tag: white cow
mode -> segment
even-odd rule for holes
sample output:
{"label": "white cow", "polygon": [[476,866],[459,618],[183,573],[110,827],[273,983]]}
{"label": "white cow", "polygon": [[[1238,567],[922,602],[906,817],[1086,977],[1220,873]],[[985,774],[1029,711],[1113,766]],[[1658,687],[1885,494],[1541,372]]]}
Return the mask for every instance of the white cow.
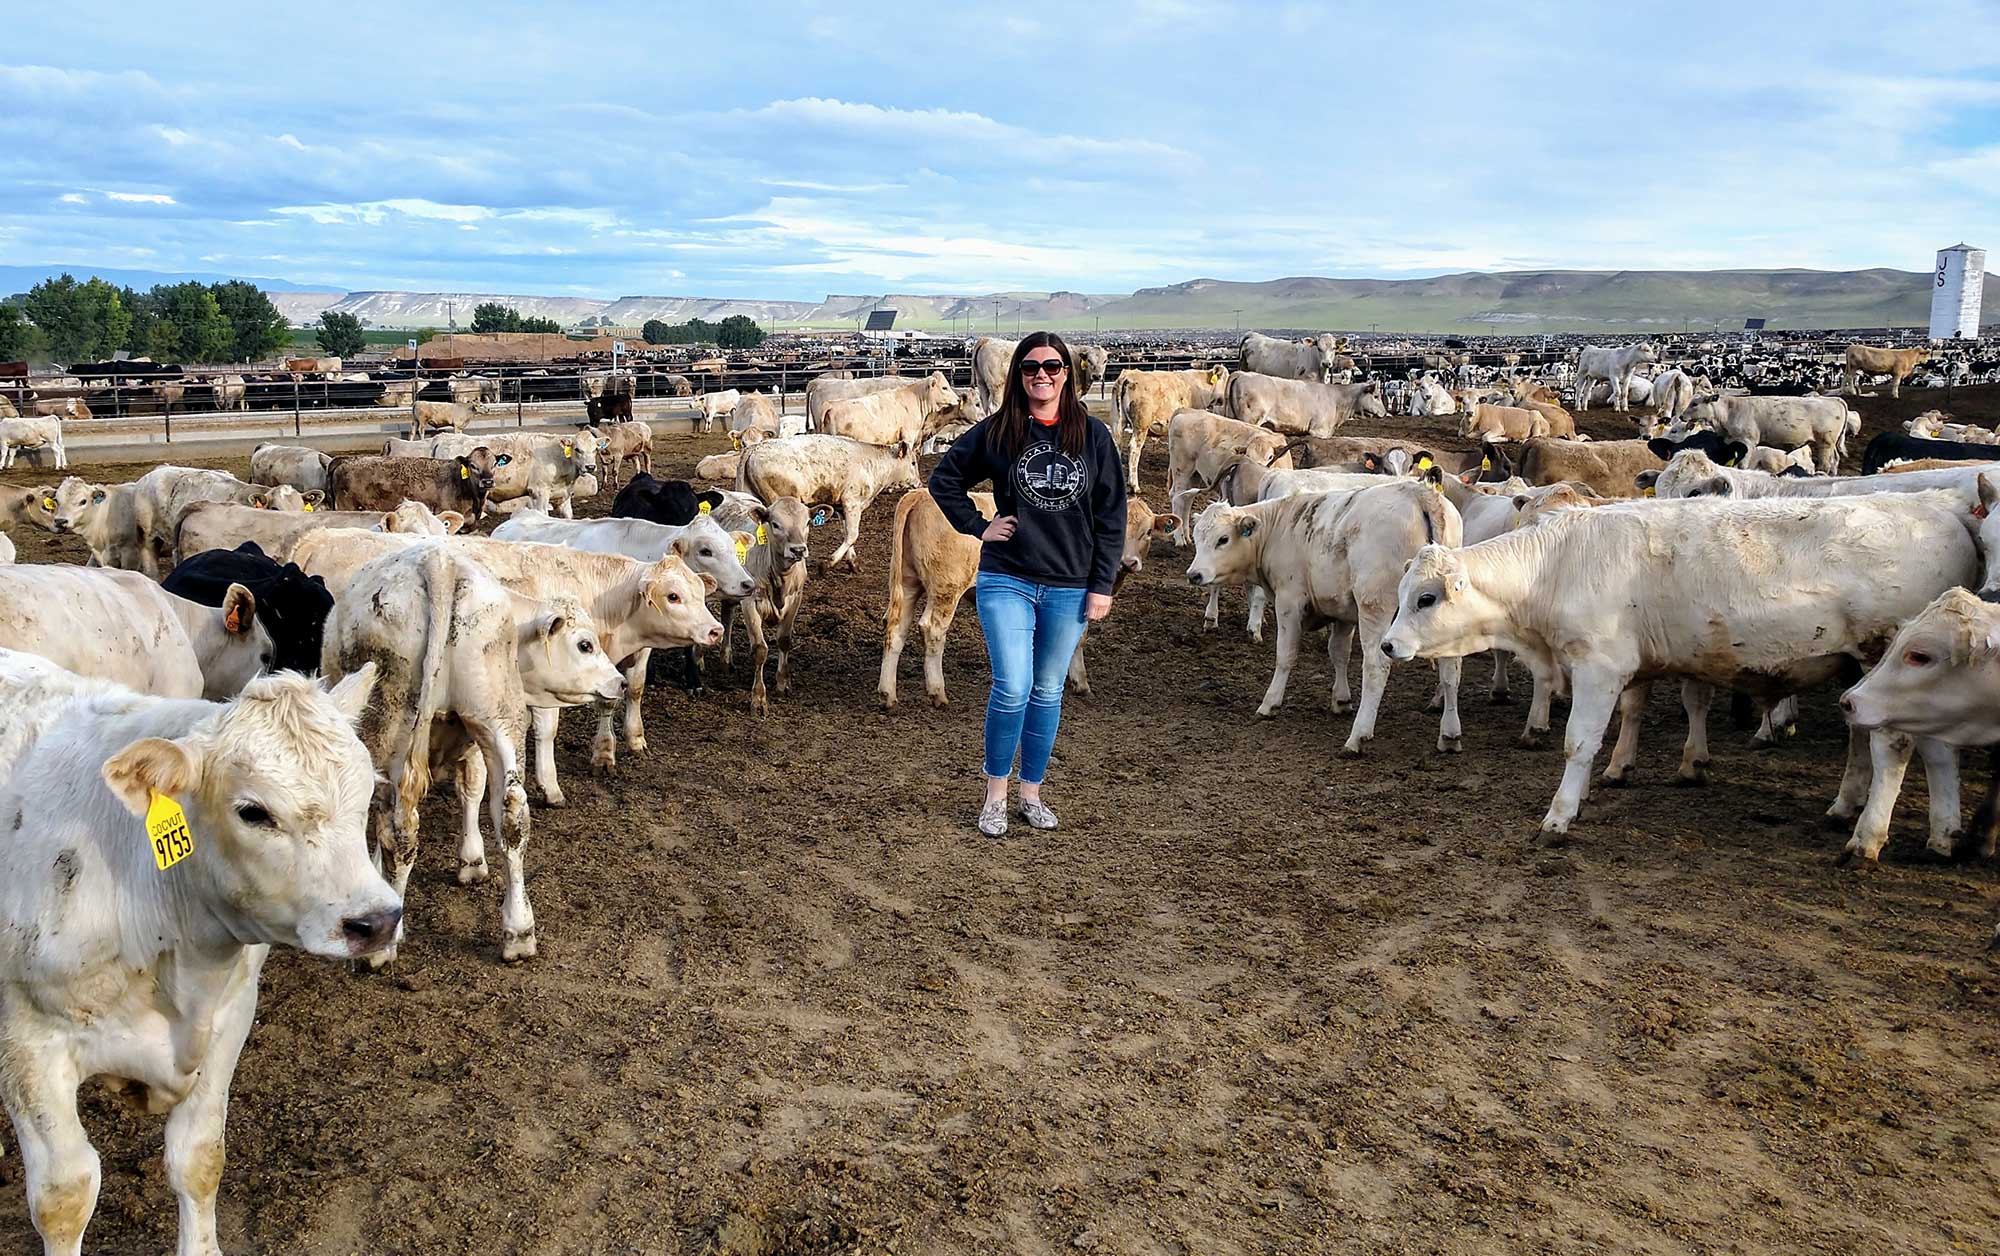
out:
{"label": "white cow", "polygon": [[[1978,566],[1967,513],[1953,495],[1879,495],[1830,501],[1635,502],[1559,512],[1535,526],[1460,550],[1426,546],[1401,580],[1395,622],[1383,641],[1392,658],[1456,657],[1488,647],[1561,660],[1569,671],[1573,693],[1563,779],[1541,827],[1546,834],[1565,835],[1588,790],[1590,768],[1614,709],[1629,686],[1666,674],[1737,689],[1774,701],[1835,675],[1846,658],[1867,656],[1942,589],[1971,578]],[[1682,768],[1707,759],[1691,710],[1690,747]],[[1853,815],[1848,780],[1832,814]],[[1864,744],[1851,740],[1849,782]]]}
{"label": "white cow", "polygon": [[101,1165],[77,1113],[78,1086],[96,1076],[165,1115],[165,1180],[178,1198],[181,1256],[217,1254],[216,1198],[224,1161],[225,1116],[234,1069],[254,1020],[260,971],[272,944],[342,960],[368,955],[394,937],[403,905],[369,860],[364,825],[375,774],[354,727],[369,699],[374,672],[365,668],[330,690],[293,674],[259,679],[228,705],[149,697],[0,654],[0,704],[11,728],[34,724],[45,730],[9,767],[0,789],[0,812],[13,818],[0,852],[0,974],[6,993],[0,1000],[0,1090],[19,1141],[29,1212],[48,1253],[78,1253],[97,1200]]}
{"label": "white cow", "polygon": [[79,674],[115,682],[138,691],[168,697],[228,699],[271,663],[274,645],[255,615],[256,599],[244,585],[230,584],[221,607],[209,607],[169,593],[140,573],[57,564],[0,566],[0,647],[37,654]]}
{"label": "white cow", "polygon": [[[1273,591],[1278,623],[1277,666],[1257,714],[1269,717],[1281,703],[1306,622],[1331,622],[1328,650],[1334,668],[1333,711],[1341,714],[1350,696],[1346,664],[1358,628],[1362,639],[1362,699],[1341,757],[1356,757],[1372,734],[1390,668],[1380,642],[1395,613],[1397,579],[1414,555],[1430,543],[1457,544],[1461,538],[1460,516],[1432,483],[1399,479],[1357,491],[1305,495],[1240,507],[1224,507],[1204,513],[1195,528],[1196,556],[1188,569],[1189,580],[1197,586],[1211,582],[1261,584]],[[1457,752],[1463,746],[1456,700],[1460,662],[1453,656],[1438,665],[1447,692],[1437,745],[1440,751]]]}
{"label": "white cow", "polygon": [[11,468],[21,450],[52,449],[54,456],[54,469],[67,469],[67,457],[63,442],[62,419],[53,417],[0,418],[0,471]]}
{"label": "white cow", "polygon": [[250,459],[249,483],[264,485],[289,485],[304,493],[316,490],[324,496],[330,490],[329,473],[331,456],[321,450],[309,447],[268,443],[261,443],[253,449]]}
{"label": "white cow", "polygon": [[[396,717],[371,724],[366,734],[374,764],[386,777],[374,807],[376,844],[398,894],[404,894],[418,848],[418,807],[437,769],[457,761],[466,829],[461,841],[459,879],[464,884],[486,879],[487,867],[475,809],[482,794],[505,853],[506,881],[502,907],[502,958],[512,962],[537,953],[534,915],[525,890],[524,858],[530,823],[519,763],[524,741],[523,711],[531,702],[553,707],[624,696],[624,683],[609,660],[587,611],[572,598],[544,602],[511,593],[448,540],[426,540],[382,555],[360,567],[325,625],[321,670],[333,677],[370,664],[379,670],[384,707]],[[397,946],[392,942],[368,958],[374,967],[394,961]]]}
{"label": "white cow", "polygon": [[737,388],[702,394],[696,398],[696,408],[700,417],[700,430],[704,433],[711,431],[717,418],[726,417],[734,411],[742,399],[742,393]]}
{"label": "white cow", "polygon": [[1576,405],[1579,412],[1589,410],[1592,382],[1601,380],[1611,384],[1613,409],[1622,412],[1629,409],[1628,393],[1635,372],[1640,365],[1657,362],[1656,347],[1647,341],[1617,348],[1585,347],[1577,351],[1573,362]]}
{"label": "white cow", "polygon": [[1679,441],[1692,432],[1708,429],[1752,447],[1763,444],[1782,449],[1811,446],[1815,463],[1829,475],[1837,475],[1848,437],[1860,431],[1860,416],[1848,410],[1845,402],[1839,397],[1710,395],[1698,398],[1666,429],[1666,439]]}

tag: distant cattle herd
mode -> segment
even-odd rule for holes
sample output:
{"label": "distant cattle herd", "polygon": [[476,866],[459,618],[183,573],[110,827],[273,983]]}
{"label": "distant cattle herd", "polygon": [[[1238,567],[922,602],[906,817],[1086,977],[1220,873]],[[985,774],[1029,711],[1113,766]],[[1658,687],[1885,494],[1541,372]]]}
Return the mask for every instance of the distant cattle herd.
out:
{"label": "distant cattle herd", "polygon": [[[592,766],[646,747],[643,695],[652,651],[730,650],[745,625],[756,715],[787,695],[814,531],[841,522],[821,572],[861,567],[855,551],[869,507],[895,492],[878,700],[896,704],[900,656],[913,627],[923,640],[925,693],[944,703],[944,643],[980,554],[928,496],[921,461],[997,404],[1013,343],[983,338],[967,347],[963,385],[946,372],[802,378],[804,404],[754,388],[634,387],[629,373],[589,371],[573,391],[586,410],[574,431],[476,430],[504,389],[475,370],[439,381],[346,379],[412,420],[377,452],[336,456],[306,444],[259,444],[245,482],[226,472],[162,464],[129,484],[68,475],[0,491],[0,523],[76,537],[91,565],[21,564],[0,537],[0,819],[13,835],[1,848],[4,1098],[18,1135],[33,1218],[51,1250],[76,1250],[96,1199],[99,1165],[76,1115],[79,1080],[112,1077],[170,1116],[164,1152],[188,1250],[214,1250],[224,1110],[269,945],[381,966],[396,959],[425,795],[452,777],[458,880],[488,880],[487,831],[498,840],[501,958],[534,957],[540,936],[526,885],[531,773],[545,802],[561,805],[554,736],[564,708],[593,708]],[[1851,729],[1846,770],[1828,813],[1852,825],[1844,856],[1876,861],[1911,754],[1928,773],[1932,851],[1992,855],[2000,822],[1990,798],[1965,832],[1957,750],[2000,743],[2000,437],[1934,409],[1858,449],[1857,390],[1983,385],[2000,375],[1991,344],[1895,347],[1632,341],[1545,354],[1249,335],[1228,353],[1167,370],[1078,345],[1071,380],[1084,394],[1104,384],[1132,498],[1120,570],[1128,577],[1171,543],[1215,628],[1221,588],[1247,589],[1251,635],[1275,618],[1274,669],[1257,714],[1280,707],[1307,628],[1329,627],[1333,714],[1353,713],[1339,755],[1363,755],[1383,712],[1392,667],[1435,659],[1438,751],[1460,753],[1462,660],[1491,652],[1499,692],[1511,657],[1533,678],[1522,741],[1540,745],[1567,697],[1562,769],[1541,830],[1559,842],[1580,818],[1614,713],[1623,717],[1601,782],[1627,779],[1652,683],[1677,680],[1687,721],[1680,777],[1706,779],[1708,710],[1717,691],[1748,697],[1772,740],[1806,701],[1837,700]],[[0,468],[69,470],[65,439],[93,423],[88,380],[58,377],[0,400]],[[701,460],[697,483],[653,476],[657,419],[689,412],[702,432],[723,423],[733,450]],[[149,384],[168,411],[205,387],[210,410],[245,406],[245,377]],[[1164,512],[1140,499],[1142,454],[1165,441]],[[1576,418],[1603,407],[1630,437],[1590,440]],[[1440,416],[1455,416],[1461,449],[1431,449]],[[608,518],[577,519],[577,503],[614,494]],[[1089,688],[1080,649],[1069,682]]]}

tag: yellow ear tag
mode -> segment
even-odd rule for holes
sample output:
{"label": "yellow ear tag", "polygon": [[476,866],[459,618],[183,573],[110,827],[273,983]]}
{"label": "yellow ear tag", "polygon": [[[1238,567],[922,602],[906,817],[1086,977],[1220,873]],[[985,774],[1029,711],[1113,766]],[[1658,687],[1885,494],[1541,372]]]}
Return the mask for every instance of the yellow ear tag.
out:
{"label": "yellow ear tag", "polygon": [[1652,487],[1648,487],[1643,490],[1643,496],[1649,498],[1656,497],[1656,490]]}
{"label": "yellow ear tag", "polygon": [[1416,465],[1419,471],[1427,471],[1434,465],[1433,461],[1430,457],[1426,456],[1419,459]]}
{"label": "yellow ear tag", "polygon": [[712,503],[707,501],[703,501],[698,504],[698,513],[705,515],[710,514],[712,509]]}
{"label": "yellow ear tag", "polygon": [[1490,456],[1482,456],[1481,467],[1481,471],[1490,471],[1492,467]]}
{"label": "yellow ear tag", "polygon": [[303,503],[303,511],[308,513],[313,512],[315,508],[312,503]]}
{"label": "yellow ear tag", "polygon": [[759,523],[756,529],[755,537],[757,545],[762,545],[767,544],[768,538],[767,529],[765,524]]}
{"label": "yellow ear tag", "polygon": [[574,456],[574,446],[566,442],[562,444],[563,457],[569,458]]}
{"label": "yellow ear tag", "polygon": [[740,563],[746,560],[750,546],[748,542],[739,534],[734,541],[737,559]]}
{"label": "yellow ear tag", "polygon": [[460,470],[460,477],[462,480],[469,479],[469,470],[461,465]]}
{"label": "yellow ear tag", "polygon": [[147,833],[152,846],[157,868],[164,872],[193,853],[194,845],[183,808],[170,797],[153,792],[146,816]]}

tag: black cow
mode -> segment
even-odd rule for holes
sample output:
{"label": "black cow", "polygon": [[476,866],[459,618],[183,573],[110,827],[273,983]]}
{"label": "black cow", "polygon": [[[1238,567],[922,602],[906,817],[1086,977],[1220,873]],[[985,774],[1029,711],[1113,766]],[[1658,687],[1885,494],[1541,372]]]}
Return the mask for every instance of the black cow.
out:
{"label": "black cow", "polygon": [[1976,462],[2000,462],[2000,446],[1967,442],[1923,439],[1899,432],[1884,432],[1871,439],[1864,453],[1862,474],[1874,474],[1890,463],[1931,459]]}
{"label": "black cow", "polygon": [[640,473],[633,476],[617,493],[610,511],[611,516],[643,519],[670,526],[684,526],[697,515],[704,501],[712,508],[726,500],[717,490],[696,491],[689,482],[682,480],[659,480],[647,473]]}
{"label": "black cow", "polygon": [[1740,441],[1730,440],[1711,430],[1703,430],[1692,433],[1678,441],[1657,437],[1648,441],[1648,450],[1664,461],[1671,461],[1675,454],[1686,449],[1698,449],[1719,466],[1738,467],[1751,451],[1748,445]]}
{"label": "black cow", "polygon": [[[705,502],[711,509],[725,500],[717,490],[696,491],[689,482],[682,480],[659,480],[647,473],[637,473],[616,494],[610,513],[614,517],[638,518],[669,526],[682,526],[694,520]],[[690,692],[700,689],[701,682],[698,656],[693,646],[668,650],[661,664],[670,670],[679,663],[677,682]],[[657,651],[654,658],[663,658]]]}
{"label": "black cow", "polygon": [[604,396],[586,398],[586,407],[588,422],[593,425],[604,422],[629,421],[633,420],[633,398],[629,393],[611,394],[607,392]]}
{"label": "black cow", "polygon": [[231,583],[245,585],[255,597],[257,618],[263,623],[274,643],[273,669],[312,673],[319,671],[324,624],[335,602],[319,576],[309,576],[294,564],[280,564],[267,556],[255,542],[245,542],[234,550],[211,550],[189,557],[174,568],[163,581],[165,591],[204,605],[220,607]]}

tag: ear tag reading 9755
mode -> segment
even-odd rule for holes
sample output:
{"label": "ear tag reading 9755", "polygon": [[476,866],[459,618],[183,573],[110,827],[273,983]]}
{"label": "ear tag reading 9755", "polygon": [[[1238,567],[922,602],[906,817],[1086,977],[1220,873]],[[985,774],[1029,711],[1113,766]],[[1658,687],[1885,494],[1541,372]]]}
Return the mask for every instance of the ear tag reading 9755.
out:
{"label": "ear tag reading 9755", "polygon": [[193,853],[194,843],[183,809],[170,797],[154,792],[146,814],[146,827],[158,870],[164,872]]}

